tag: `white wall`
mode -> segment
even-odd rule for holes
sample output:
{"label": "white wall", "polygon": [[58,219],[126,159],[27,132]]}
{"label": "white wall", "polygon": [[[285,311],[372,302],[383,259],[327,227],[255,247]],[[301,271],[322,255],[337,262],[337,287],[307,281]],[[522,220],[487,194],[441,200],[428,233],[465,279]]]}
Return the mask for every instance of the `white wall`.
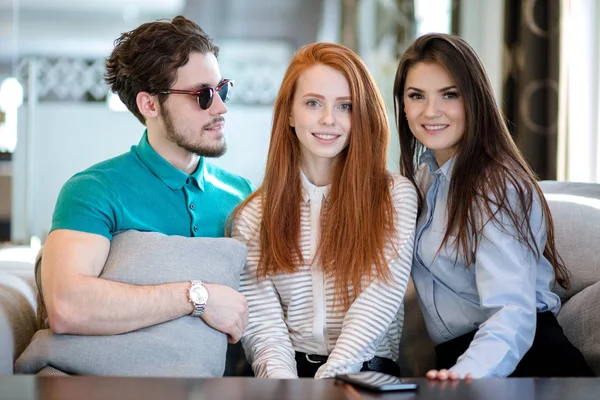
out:
{"label": "white wall", "polygon": [[[37,108],[35,117],[36,125],[33,168],[28,173],[24,157],[25,145],[16,146],[13,175],[12,241],[25,242],[29,241],[26,210],[26,173],[33,179],[33,186],[31,218],[31,235],[45,237],[50,227],[52,214],[60,188],[72,175],[100,161],[128,151],[131,145],[138,143],[144,128],[129,112],[112,112],[103,103],[40,103]],[[209,161],[247,178],[257,185],[261,182],[264,171],[269,141],[272,107],[240,107],[230,106],[226,119],[227,155]],[[26,118],[25,108],[21,108],[20,121]]]}
{"label": "white wall", "polygon": [[561,78],[563,82],[561,89],[562,108],[559,120],[559,179],[580,182],[600,182],[600,162],[597,158],[600,154],[600,48],[598,41],[600,30],[598,23],[600,16],[600,4],[595,0],[578,0],[563,4],[563,16],[561,52],[562,61],[561,68]]}

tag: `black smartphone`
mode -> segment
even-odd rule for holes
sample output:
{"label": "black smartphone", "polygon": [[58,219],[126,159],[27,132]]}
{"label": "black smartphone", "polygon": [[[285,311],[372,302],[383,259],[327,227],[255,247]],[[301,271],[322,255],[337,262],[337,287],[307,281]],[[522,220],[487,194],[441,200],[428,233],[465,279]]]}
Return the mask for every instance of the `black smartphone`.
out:
{"label": "black smartphone", "polygon": [[354,386],[377,392],[398,391],[412,391],[417,390],[418,387],[416,383],[406,382],[395,376],[379,372],[369,371],[355,373],[338,375],[334,378],[338,381],[350,384]]}

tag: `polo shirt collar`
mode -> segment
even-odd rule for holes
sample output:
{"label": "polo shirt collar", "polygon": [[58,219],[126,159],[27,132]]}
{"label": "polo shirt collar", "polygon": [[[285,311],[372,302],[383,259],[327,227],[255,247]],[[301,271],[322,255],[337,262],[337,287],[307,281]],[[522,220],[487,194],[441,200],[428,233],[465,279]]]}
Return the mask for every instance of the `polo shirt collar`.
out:
{"label": "polo shirt collar", "polygon": [[197,168],[192,174],[188,175],[176,168],[172,165],[153,149],[148,141],[146,129],[138,145],[132,148],[136,153],[144,165],[156,176],[173,190],[181,190],[186,183],[188,178],[194,181],[198,188],[204,191],[204,184],[205,162],[204,157],[200,157],[199,163]]}

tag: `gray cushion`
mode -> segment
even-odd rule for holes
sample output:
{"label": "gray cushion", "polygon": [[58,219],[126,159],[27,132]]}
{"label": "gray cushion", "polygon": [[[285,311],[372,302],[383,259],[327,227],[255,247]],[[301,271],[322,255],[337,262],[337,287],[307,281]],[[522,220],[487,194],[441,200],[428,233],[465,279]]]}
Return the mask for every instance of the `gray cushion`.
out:
{"label": "gray cushion", "polygon": [[[15,371],[22,373],[36,373],[48,365],[70,374],[125,376],[163,376],[200,377],[221,376],[224,370],[228,336],[211,328],[201,318],[185,316],[174,320],[121,335],[99,336],[58,335],[47,329],[39,330],[29,346],[15,364]],[[187,281],[197,279],[207,282],[222,284],[237,289],[239,285],[240,273],[245,263],[247,251],[245,245],[231,238],[191,238],[147,232],[128,231],[114,236],[106,264],[101,274],[101,278],[137,285],[147,285]]]}
{"label": "gray cushion", "polygon": [[557,286],[555,291],[565,301],[578,292],[600,280],[600,253],[597,249],[600,242],[600,192],[600,185],[596,184],[567,182],[543,181],[540,185],[549,204],[555,225],[555,238],[558,251],[570,272],[571,286],[568,292]]}
{"label": "gray cushion", "polygon": [[597,283],[581,291],[564,304],[558,316],[558,320],[568,338],[583,354],[586,360],[597,376],[600,376],[600,282]]}
{"label": "gray cushion", "polygon": [[600,241],[600,185],[588,183],[545,181],[540,183],[550,207],[555,225],[555,237],[558,251],[570,273],[571,287],[566,291],[557,285],[554,290],[564,301],[558,316],[558,320],[570,341],[581,350],[588,363],[598,376],[600,373],[600,254],[597,249]]}

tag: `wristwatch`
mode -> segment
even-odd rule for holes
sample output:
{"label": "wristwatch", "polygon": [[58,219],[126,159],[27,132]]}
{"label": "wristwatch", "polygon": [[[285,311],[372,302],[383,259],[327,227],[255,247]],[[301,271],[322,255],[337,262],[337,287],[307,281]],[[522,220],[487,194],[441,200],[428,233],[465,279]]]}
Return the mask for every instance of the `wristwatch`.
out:
{"label": "wristwatch", "polygon": [[193,316],[200,316],[204,313],[209,296],[209,292],[200,280],[194,280],[190,281],[191,285],[188,293],[189,301],[194,305],[194,309],[190,315]]}

